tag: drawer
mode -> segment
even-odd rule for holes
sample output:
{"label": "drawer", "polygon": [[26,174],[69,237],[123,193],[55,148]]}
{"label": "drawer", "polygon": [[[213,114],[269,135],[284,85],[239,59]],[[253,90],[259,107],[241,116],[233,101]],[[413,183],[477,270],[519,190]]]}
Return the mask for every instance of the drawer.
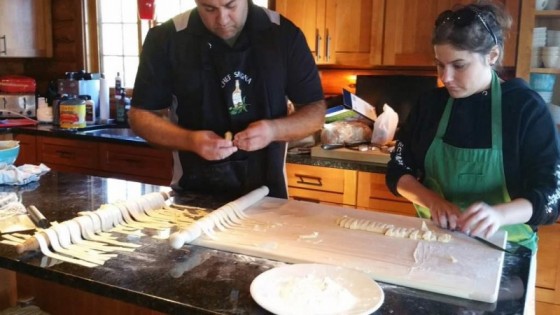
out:
{"label": "drawer", "polygon": [[118,173],[165,179],[170,181],[172,172],[172,158],[171,151],[167,150],[147,147],[141,147],[118,145],[106,143],[100,143],[99,146],[100,157],[99,162],[101,170]]}
{"label": "drawer", "polygon": [[291,198],[298,200],[303,200],[315,202],[324,202],[348,205],[356,205],[356,191],[357,171],[296,164],[287,164],[286,169],[289,192]]}
{"label": "drawer", "polygon": [[38,157],[39,162],[45,163],[48,167],[50,163],[61,165],[84,168],[98,168],[98,144],[93,142],[50,137],[37,137]]}
{"label": "drawer", "polygon": [[357,203],[357,207],[365,209],[376,210],[398,214],[414,216],[416,215],[416,211],[411,202],[404,198],[393,195],[385,185],[385,174],[376,173],[358,172]]}

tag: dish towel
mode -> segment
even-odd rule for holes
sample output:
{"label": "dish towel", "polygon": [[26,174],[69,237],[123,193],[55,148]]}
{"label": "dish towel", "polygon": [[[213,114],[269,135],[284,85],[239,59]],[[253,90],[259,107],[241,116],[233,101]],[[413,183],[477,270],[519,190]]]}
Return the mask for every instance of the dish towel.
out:
{"label": "dish towel", "polygon": [[50,171],[50,168],[45,165],[41,163],[40,165],[25,164],[17,167],[12,164],[0,163],[0,184],[7,185],[24,185],[28,183],[38,181],[40,176]]}

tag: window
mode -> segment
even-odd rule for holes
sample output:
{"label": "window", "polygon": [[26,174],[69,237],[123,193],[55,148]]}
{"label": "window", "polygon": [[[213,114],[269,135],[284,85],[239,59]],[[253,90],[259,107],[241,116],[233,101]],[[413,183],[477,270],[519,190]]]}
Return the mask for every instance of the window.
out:
{"label": "window", "polygon": [[[98,12],[97,22],[99,38],[98,42],[99,48],[99,72],[104,73],[109,82],[119,73],[122,80],[123,87],[128,88],[133,87],[139,60],[139,54],[143,40],[149,28],[153,25],[161,23],[178,14],[195,7],[195,0],[156,0],[156,21],[138,20],[137,7],[137,0],[97,0]],[[268,0],[252,0],[255,4],[268,7]]]}

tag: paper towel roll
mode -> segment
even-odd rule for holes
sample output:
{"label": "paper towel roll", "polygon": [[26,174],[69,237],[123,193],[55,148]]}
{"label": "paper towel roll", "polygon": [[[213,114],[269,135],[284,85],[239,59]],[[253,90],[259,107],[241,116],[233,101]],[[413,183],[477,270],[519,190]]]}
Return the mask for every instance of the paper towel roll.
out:
{"label": "paper towel roll", "polygon": [[110,101],[109,86],[106,79],[101,77],[100,82],[99,104],[100,108],[100,122],[102,123],[106,123],[109,118],[110,114]]}

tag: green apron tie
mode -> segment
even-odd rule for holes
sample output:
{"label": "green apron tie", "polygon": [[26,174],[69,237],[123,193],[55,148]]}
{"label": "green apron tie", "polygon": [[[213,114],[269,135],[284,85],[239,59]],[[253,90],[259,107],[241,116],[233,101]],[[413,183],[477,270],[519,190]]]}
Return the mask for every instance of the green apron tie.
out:
{"label": "green apron tie", "polygon": [[[425,170],[426,174],[423,184],[463,210],[475,202],[482,201],[490,205],[512,201],[507,190],[503,164],[502,139],[502,123],[501,88],[497,74],[493,70],[492,74],[491,97],[492,141],[492,147],[485,149],[472,149],[455,147],[444,142],[443,137],[447,128],[453,105],[453,97],[448,99],[444,112],[438,126],[437,132],[427,152],[425,159]],[[500,228],[508,232],[508,241],[518,243],[531,249],[535,252],[537,247],[537,235],[527,224],[516,224]],[[430,210],[415,204],[418,215],[423,218],[430,218]]]}

